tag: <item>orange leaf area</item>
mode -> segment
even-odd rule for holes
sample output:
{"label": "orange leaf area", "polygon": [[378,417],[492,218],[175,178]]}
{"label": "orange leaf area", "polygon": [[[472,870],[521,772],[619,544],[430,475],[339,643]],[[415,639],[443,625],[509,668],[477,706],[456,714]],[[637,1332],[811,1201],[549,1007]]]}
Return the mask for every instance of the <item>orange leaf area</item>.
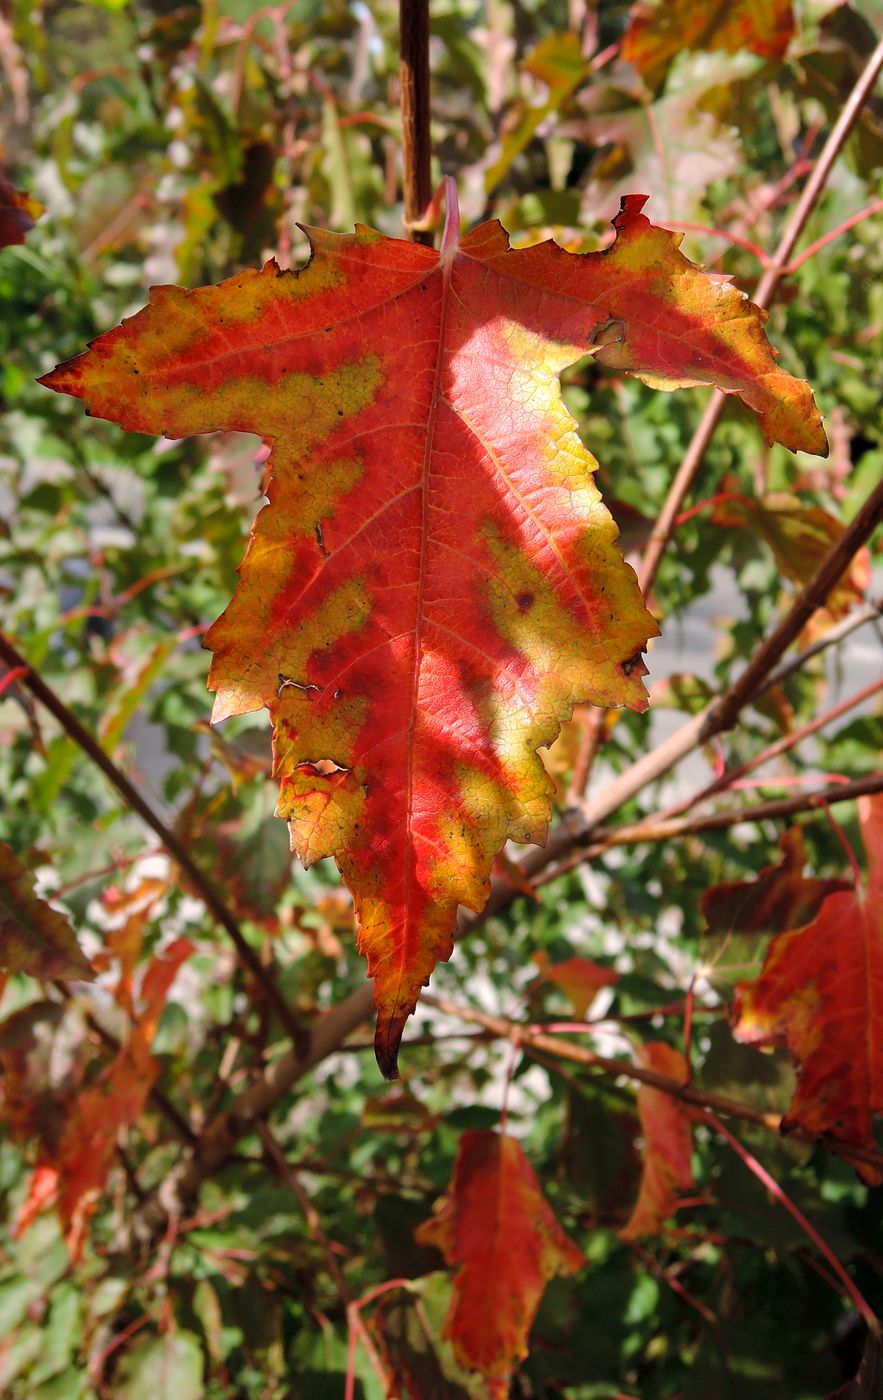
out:
{"label": "orange leaf area", "polygon": [[544,951],[534,954],[533,961],[539,966],[540,974],[531,985],[531,990],[545,984],[551,984],[557,987],[570,1001],[577,1018],[584,1019],[598,992],[604,987],[613,985],[618,979],[619,974],[613,969],[601,965],[587,958],[575,957],[553,964]]}
{"label": "orange leaf area", "polygon": [[701,897],[701,909],[710,934],[777,933],[800,928],[815,918],[824,900],[830,895],[852,890],[850,882],[841,879],[806,877],[802,874],[806,861],[805,845],[801,828],[794,828],[784,834],[779,843],[783,858],[779,864],[762,869],[756,881],[727,882],[711,887]]}
{"label": "orange leaf area", "polygon": [[782,57],[794,33],[795,25],[790,0],[685,0],[640,0],[634,8],[622,47],[622,56],[637,67],[642,74],[655,80],[663,75],[677,54],[685,49],[722,50],[729,52],[749,51],[775,61]]}
{"label": "orange leaf area", "polygon": [[[692,1132],[690,1110],[679,1099],[643,1084],[636,1095],[644,1143],[644,1165],[639,1194],[631,1215],[620,1233],[622,1240],[635,1240],[658,1233],[677,1208],[679,1194],[696,1188],[691,1166]],[[664,1042],[647,1042],[638,1050],[638,1062],[642,1066],[685,1085],[688,1078],[688,1067],[682,1053]]]}
{"label": "orange leaf area", "polygon": [[[786,1047],[798,1063],[797,1089],[782,1127],[798,1124],[812,1134],[828,1134],[873,1149],[872,1114],[883,1111],[883,796],[861,798],[859,805],[863,837],[868,860],[868,874],[864,886],[828,895],[810,924],[781,934],[772,941],[758,981],[739,985],[734,1011],[736,1037],[746,1043]],[[878,1185],[883,1177],[873,1168],[860,1168],[863,1179]]]}
{"label": "orange leaf area", "polygon": [[452,1304],[444,1328],[461,1366],[481,1372],[488,1383],[488,1396],[495,1400],[505,1400],[512,1366],[527,1354],[529,1331],[547,1283],[554,1275],[577,1273],[585,1262],[582,1252],[567,1238],[555,1218],[529,1163],[516,1139],[492,1132],[472,1131],[462,1134],[450,1192],[439,1215],[417,1228],[417,1243],[439,1247],[449,1264],[457,1267]]}
{"label": "orange leaf area", "polygon": [[[61,1093],[54,1103],[50,1120],[40,1108],[29,1113],[18,1111],[43,1096],[36,1094],[26,1054],[15,1042],[5,1053],[0,1045],[5,1084],[4,1118],[13,1120],[23,1135],[38,1132],[41,1138],[36,1168],[32,1174],[29,1191],[15,1224],[20,1234],[49,1203],[56,1202],[72,1260],[79,1257],[91,1215],[113,1165],[119,1132],[139,1122],[160,1068],[150,1049],[168,993],[182,963],[193,953],[193,944],[180,937],[149,964],[143,979],[137,1015],[128,1038],[113,1059],[88,1086],[78,1092]],[[124,965],[117,997],[131,1008],[131,983],[126,954],[122,953]]]}
{"label": "orange leaf area", "polygon": [[24,243],[26,235],[34,226],[35,222],[44,211],[41,204],[23,191],[17,191],[0,173],[0,248]]}
{"label": "orange leaf area", "polygon": [[646,708],[641,652],[657,630],[616,544],[617,530],[592,481],[595,465],[560,397],[559,373],[586,354],[662,388],[714,382],[753,408],[766,435],[796,449],[824,452],[825,436],[808,387],[779,370],[762,330],[764,315],[728,282],[706,275],[679,252],[679,237],[651,226],[637,196],[624,200],[614,245],[602,253],[573,255],[551,243],[513,250],[500,223],[488,222],[458,240],[453,209],[440,253],[360,226],[349,236],[311,230],[312,260],[298,273],[281,272],[273,263],[195,292],[155,287],[148,307],[41,382],[84,399],[89,411],[133,430],[179,437],[214,430],[251,431],[273,442],[267,505],[257,518],[232,603],[208,632],[215,720],[268,707],[274,726],[274,759],[293,847],[307,864],[333,854],[353,897],[378,1011],[376,1054],[383,1073],[394,1078],[402,1030],[437,962],[450,957],[458,905],[477,911],[485,904],[492,860],[507,840],[543,841],[554,787],[535,751],[553,740],[576,702]]}

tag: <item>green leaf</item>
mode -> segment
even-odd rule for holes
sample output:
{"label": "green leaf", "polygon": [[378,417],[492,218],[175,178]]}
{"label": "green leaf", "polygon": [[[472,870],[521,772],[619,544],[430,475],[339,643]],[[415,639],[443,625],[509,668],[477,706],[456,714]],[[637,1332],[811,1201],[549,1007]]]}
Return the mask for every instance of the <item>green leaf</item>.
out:
{"label": "green leaf", "polygon": [[114,1393],[118,1400],[201,1400],[204,1394],[203,1377],[203,1354],[198,1338],[191,1332],[179,1330],[158,1336],[146,1336],[138,1339],[126,1354],[114,1385]]}

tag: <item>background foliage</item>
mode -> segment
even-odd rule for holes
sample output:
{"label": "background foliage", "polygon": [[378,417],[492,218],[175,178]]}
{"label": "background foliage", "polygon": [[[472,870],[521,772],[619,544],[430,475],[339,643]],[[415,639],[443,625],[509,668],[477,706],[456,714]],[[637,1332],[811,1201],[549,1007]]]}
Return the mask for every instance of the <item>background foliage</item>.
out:
{"label": "background foliage", "polygon": [[[344,230],[358,220],[401,234],[396,6],[331,0],[260,11],[241,0],[13,4],[0,14],[5,158],[15,183],[40,198],[47,212],[24,245],[0,252],[0,583],[4,629],[189,844],[305,1027],[362,982],[348,902],[327,862],[306,873],[290,862],[284,825],[274,818],[266,725],[259,715],[210,732],[201,633],[227,602],[261,484],[262,454],[247,437],[161,442],[119,432],[33,382],[144,302],[153,283],[202,284],[271,255],[296,263],[306,249],[295,220]],[[286,1047],[286,1033],[164,851],[21,686],[0,692],[0,832],[70,919],[101,974],[95,983],[57,987],[14,976],[3,994],[0,1048],[8,1085],[0,1180],[7,1221],[0,1243],[0,1373],[4,1395],[16,1397],[331,1397],[345,1393],[348,1301],[391,1278],[419,1281],[367,1307],[382,1370],[414,1365],[430,1396],[482,1395],[438,1338],[452,1285],[440,1254],[413,1239],[448,1184],[462,1131],[497,1126],[510,1053],[426,1006],[403,1044],[401,1086],[384,1087],[361,1032],[277,1105],[271,1134],[248,1132],[155,1249],[133,1258],[124,1228],[135,1201],[161,1186],[181,1148],[155,1100],[131,1129],[74,1261],[51,1211],[14,1230],[30,1186],[34,1135],[50,1133],[108,1063],[107,1035],[124,1036],[142,970],[183,936],[196,947],[174,982],[150,1048],[160,1065],[159,1090],[196,1133]],[[677,46],[667,69],[641,76],[620,50],[628,6],[453,0],[432,6],[434,173],[455,173],[469,221],[494,213],[523,244],[552,234],[573,250],[603,246],[621,193],[645,191],[655,221],[689,227],[686,250],[749,288],[869,51],[881,16],[865,3],[805,3],[783,56]],[[693,1197],[654,1239],[621,1239],[640,1179],[640,1136],[627,1083],[525,1053],[516,1060],[507,1117],[588,1268],[549,1286],[512,1393],[523,1397],[822,1397],[856,1373],[865,1328],[803,1233],[717,1135],[696,1128]],[[730,405],[705,458],[695,499],[740,492],[756,505],[742,520],[702,511],[681,525],[656,579],[653,604],[666,635],[649,660],[656,712],[617,717],[590,781],[599,786],[664,733],[669,713],[733,679],[811,559],[804,508],[815,504],[848,522],[882,472],[880,221],[868,217],[809,257],[788,280],[769,321],[785,367],[812,382],[832,440],[828,462],[765,449],[750,415]],[[723,1014],[734,982],[758,967],[765,940],[710,947],[699,900],[714,883],[751,877],[775,860],[782,824],[773,822],[618,850],[560,876],[475,931],[433,979],[433,992],[522,1021],[573,1016],[573,1003],[553,984],[536,985],[537,961],[589,956],[620,976],[594,1005],[601,1053],[626,1054],[649,1038],[683,1045],[685,992],[696,977],[693,1070],[702,1087],[778,1113],[794,1087],[789,1058],[736,1045]],[[645,541],[705,402],[699,390],[666,397],[588,367],[569,372],[566,394],[632,553]],[[882,1306],[880,1196],[833,1154],[741,1124],[740,1136],[822,1233],[878,1312]],[[780,686],[725,742],[729,761],[742,761],[879,673],[880,637],[868,630]],[[763,786],[772,796],[803,775],[861,775],[877,767],[883,734],[879,697],[789,753]],[[883,100],[870,100],[811,218],[804,247],[881,198]],[[837,833],[817,812],[802,824],[814,874],[848,875]],[[762,504],[772,491],[792,494],[799,525],[783,544]],[[585,717],[579,716],[548,758],[565,794]],[[355,1395],[384,1395],[378,1368],[358,1345]],[[718,755],[708,751],[676,790],[710,779]],[[629,803],[624,820],[655,810],[672,785]],[[854,849],[861,850],[853,805],[838,810]],[[32,1099],[24,1122],[12,1099],[22,1083]]]}

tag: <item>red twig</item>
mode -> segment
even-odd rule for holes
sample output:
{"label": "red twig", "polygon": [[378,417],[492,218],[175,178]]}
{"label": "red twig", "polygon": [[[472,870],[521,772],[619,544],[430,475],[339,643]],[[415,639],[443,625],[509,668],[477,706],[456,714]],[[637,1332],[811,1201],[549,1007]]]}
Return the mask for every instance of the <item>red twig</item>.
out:
{"label": "red twig", "polygon": [[837,1257],[808,1219],[756,1157],[742,1144],[709,1109],[701,1109],[702,1116],[729,1144],[749,1169],[771,1194],[788,1212],[822,1255],[846,1293],[873,1332],[880,1333],[880,1323],[872,1308]]}
{"label": "red twig", "polygon": [[861,870],[853,848],[841,826],[834,816],[829,805],[823,804],[825,813],[845,854],[850,867],[857,893],[863,886],[863,879]]}
{"label": "red twig", "polygon": [[883,211],[883,200],[877,200],[873,204],[852,216],[818,239],[794,258],[784,270],[784,275],[793,275],[801,266],[829,243],[865,219]]}
{"label": "red twig", "polygon": [[734,768],[726,770],[713,781],[697,793],[665,810],[660,819],[666,820],[693,808],[720,792],[735,787],[736,783],[746,775],[789,750],[883,689],[883,678],[863,688],[834,707],[778,740],[753,758]]}
{"label": "red twig", "polygon": [[[350,1303],[347,1309],[349,1327],[348,1356],[345,1392],[345,1400],[354,1400],[355,1392],[355,1367],[357,1343],[360,1339],[370,1355],[376,1357],[376,1352],[371,1343],[361,1317],[361,1310],[382,1295],[396,1289],[410,1290],[414,1281],[404,1278],[396,1278],[370,1289],[361,1298]],[[382,1382],[389,1388],[389,1378],[384,1375],[381,1367],[380,1376]]]}
{"label": "red twig", "polygon": [[28,673],[28,668],[25,666],[15,666],[6,672],[0,679],[0,697],[9,688],[18,681],[24,679]]}
{"label": "red twig", "polygon": [[680,513],[675,520],[675,526],[679,528],[695,516],[708,509],[727,502],[734,501],[745,502],[746,498],[744,493],[738,492],[725,491],[716,494]]}
{"label": "red twig", "polygon": [[758,259],[762,267],[766,267],[769,262],[769,256],[759,245],[739,235],[727,230],[688,221],[680,221],[666,218],[661,225],[667,228],[700,233],[722,239],[751,253]]}

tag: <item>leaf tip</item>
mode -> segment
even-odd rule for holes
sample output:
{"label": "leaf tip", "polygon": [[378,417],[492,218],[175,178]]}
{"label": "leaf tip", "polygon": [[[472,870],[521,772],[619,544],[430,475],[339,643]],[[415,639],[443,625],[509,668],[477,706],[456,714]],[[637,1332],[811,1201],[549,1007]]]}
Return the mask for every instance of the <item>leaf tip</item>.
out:
{"label": "leaf tip", "polygon": [[645,222],[649,222],[641,212],[650,197],[645,194],[630,194],[622,197],[620,201],[620,208],[619,212],[612,221],[614,228],[620,230],[626,223],[638,218],[643,218]]}
{"label": "leaf tip", "polygon": [[394,1081],[399,1079],[398,1055],[403,1033],[405,1021],[401,1018],[392,1019],[379,1016],[374,1039],[375,1059],[382,1075],[388,1081]]}

